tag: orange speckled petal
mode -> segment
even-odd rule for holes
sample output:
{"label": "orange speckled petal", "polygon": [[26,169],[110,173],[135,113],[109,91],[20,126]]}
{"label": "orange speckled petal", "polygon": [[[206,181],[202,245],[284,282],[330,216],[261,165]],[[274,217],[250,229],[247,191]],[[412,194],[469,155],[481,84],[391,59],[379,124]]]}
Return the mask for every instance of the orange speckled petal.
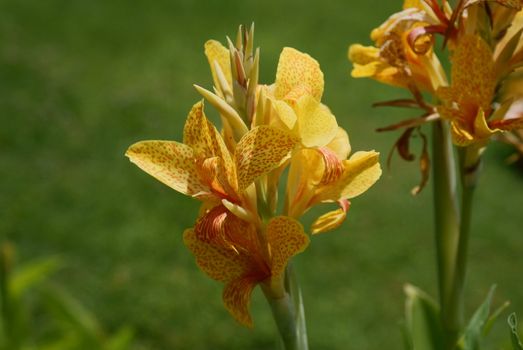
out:
{"label": "orange speckled petal", "polygon": [[460,39],[456,50],[451,58],[452,62],[451,77],[452,91],[459,95],[454,97],[454,101],[460,102],[465,101],[480,106],[486,112],[490,107],[496,83],[493,57],[491,49],[485,41],[478,35],[466,35]]}
{"label": "orange speckled petal", "polygon": [[195,256],[198,267],[210,277],[215,280],[227,283],[231,281],[250,274],[256,270],[253,259],[248,255],[220,245],[215,245],[204,242],[198,238],[193,229],[187,229],[184,233],[184,243],[193,254]]}
{"label": "orange speckled petal", "polygon": [[253,324],[250,312],[250,303],[252,291],[258,282],[257,278],[248,276],[234,280],[226,284],[223,293],[223,299],[225,306],[230,313],[238,322],[247,327],[252,328]]}
{"label": "orange speckled petal", "polygon": [[258,177],[274,169],[287,159],[293,149],[298,141],[290,132],[284,130],[266,126],[260,126],[253,129],[243,136],[237,145],[235,154],[238,177],[238,186],[240,191],[242,191],[255,181]]}
{"label": "orange speckled petal", "polygon": [[[220,158],[223,162],[223,166],[227,174],[220,174],[225,175],[231,186],[235,188],[235,181],[234,164],[230,153],[228,150],[222,137],[215,127],[206,117],[204,111],[204,102],[200,101],[193,106],[187,118],[184,128],[184,143],[192,148],[195,154],[195,158],[202,159],[216,157]],[[227,183],[222,186],[228,187]]]}
{"label": "orange speckled petal", "polygon": [[141,141],[130,146],[125,155],[141,169],[163,183],[179,192],[188,195],[193,195],[204,192],[208,192],[209,188],[200,182],[195,165],[194,156],[192,148],[186,145],[173,141]]}
{"label": "orange speckled petal", "polygon": [[338,125],[335,117],[331,112],[328,107],[320,103],[311,96],[310,95],[306,95],[301,97],[295,108],[298,119],[298,129],[302,144],[307,147],[321,147],[331,142],[338,132]]}
{"label": "orange speckled petal", "polygon": [[317,234],[327,232],[335,229],[343,223],[346,218],[350,203],[348,200],[343,200],[339,202],[341,207],[336,210],[331,211],[321,216],[315,220],[311,227],[312,234]]}
{"label": "orange speckled petal", "polygon": [[275,85],[275,98],[282,99],[297,86],[303,84],[308,85],[312,94],[317,100],[321,100],[324,87],[324,81],[323,74],[317,61],[310,56],[295,49],[286,47],[283,50],[280,56],[277,71]]}
{"label": "orange speckled petal", "polygon": [[372,151],[367,152],[356,152],[350,159],[343,161],[344,168],[344,172],[338,181],[331,183],[320,189],[315,202],[330,201],[337,201],[341,199],[349,199],[357,196],[366,191],[378,180],[382,173],[379,161],[379,153]]}
{"label": "orange speckled petal", "polygon": [[224,47],[221,43],[215,40],[210,40],[205,43],[205,54],[207,57],[210,65],[214,83],[216,87],[220,86],[218,82],[218,78],[215,71],[214,62],[216,61],[220,67],[226,78],[230,86],[232,86],[232,78],[230,60],[230,55],[229,50]]}
{"label": "orange speckled petal", "polygon": [[284,216],[279,216],[270,220],[267,226],[267,240],[270,247],[271,259],[271,273],[273,277],[282,275],[289,259],[295,255],[305,250],[309,243],[309,237],[304,233],[303,226],[298,221],[290,217]]}

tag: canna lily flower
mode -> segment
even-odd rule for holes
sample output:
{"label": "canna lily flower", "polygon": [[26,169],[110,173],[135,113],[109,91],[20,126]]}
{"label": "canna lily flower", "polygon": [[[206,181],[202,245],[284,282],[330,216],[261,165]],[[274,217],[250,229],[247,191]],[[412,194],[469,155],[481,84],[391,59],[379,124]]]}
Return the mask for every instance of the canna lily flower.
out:
{"label": "canna lily flower", "polygon": [[446,78],[442,67],[432,48],[433,42],[430,32],[418,35],[415,41],[411,42],[410,37],[424,27],[436,23],[435,16],[425,11],[431,10],[421,1],[412,1],[406,0],[404,4],[404,10],[393,15],[379,27],[373,30],[370,38],[375,42],[375,46],[363,46],[359,44],[351,45],[348,52],[349,59],[354,65],[351,75],[356,78],[373,78],[383,83],[399,87],[432,92],[442,85],[446,85]]}
{"label": "canna lily flower", "polygon": [[205,203],[221,203],[246,217],[254,217],[256,212],[255,201],[247,195],[246,190],[257,178],[277,167],[288,158],[297,141],[293,136],[280,129],[267,126],[260,126],[249,131],[238,143],[234,155],[229,152],[221,135],[205,116],[203,100],[194,105],[188,116],[184,129],[184,144],[173,141],[141,141],[131,146],[126,153],[130,160],[143,170],[165,184],[181,193],[201,200]]}
{"label": "canna lily flower", "polygon": [[223,300],[226,307],[233,317],[242,324],[249,327],[253,326],[252,320],[249,309],[251,292],[257,284],[261,284],[262,288],[270,291],[274,298],[282,298],[284,294],[284,285],[283,276],[288,260],[305,249],[309,242],[309,238],[303,231],[302,225],[293,218],[282,216],[272,218],[260,233],[253,225],[225,212],[223,208],[218,208],[212,211],[216,219],[211,230],[218,232],[217,236],[221,235],[227,243],[223,243],[219,240],[208,240],[198,235],[199,225],[184,232],[184,243],[195,256],[198,266],[211,278],[224,283]]}
{"label": "canna lily flower", "polygon": [[287,189],[287,211],[291,217],[298,218],[314,205],[322,203],[338,203],[339,208],[319,217],[312,225],[312,233],[317,234],[337,228],[345,219],[350,205],[349,200],[368,190],[381,176],[381,168],[379,162],[379,153],[374,151],[364,152],[357,152],[348,158],[351,151],[348,135],[342,128],[338,128],[337,135],[327,146],[316,149],[302,149],[292,157],[289,173]]}
{"label": "canna lily flower", "polygon": [[523,127],[523,118],[503,119],[506,112],[512,101],[505,101],[498,110],[493,111],[492,104],[497,83],[495,66],[491,49],[481,37],[476,35],[468,35],[462,37],[452,57],[451,86],[438,89],[437,94],[443,104],[437,108],[441,117],[450,121],[452,134],[454,143],[459,146],[466,146],[476,142],[484,142],[495,133]]}

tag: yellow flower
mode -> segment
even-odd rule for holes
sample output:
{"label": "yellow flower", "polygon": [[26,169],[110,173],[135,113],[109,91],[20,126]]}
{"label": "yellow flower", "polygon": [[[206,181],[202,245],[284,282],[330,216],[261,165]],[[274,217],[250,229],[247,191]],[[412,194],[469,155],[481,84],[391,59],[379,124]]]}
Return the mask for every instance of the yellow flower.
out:
{"label": "yellow flower", "polygon": [[312,233],[316,234],[331,230],[339,226],[345,220],[349,206],[349,200],[368,190],[381,176],[381,168],[379,162],[379,153],[374,151],[364,152],[357,152],[348,158],[351,150],[347,133],[340,127],[336,136],[327,146],[316,149],[302,149],[292,157],[287,186],[287,212],[292,217],[298,218],[314,205],[321,203],[337,202],[340,208],[323,215],[312,224]]}
{"label": "yellow flower", "polygon": [[442,117],[450,121],[453,140],[456,145],[466,146],[476,142],[485,141],[496,132],[515,129],[523,127],[523,118],[503,119],[511,101],[508,101],[494,112],[492,106],[497,80],[492,51],[486,42],[479,35],[466,35],[461,38],[452,57],[451,86],[438,89],[437,94],[443,104],[437,108]]}
{"label": "yellow flower", "polygon": [[432,92],[442,85],[446,85],[446,78],[442,67],[432,48],[433,44],[432,37],[428,34],[418,36],[414,43],[409,42],[409,37],[413,32],[436,22],[432,17],[424,11],[425,7],[418,1],[407,0],[404,5],[404,10],[393,15],[379,27],[373,30],[370,38],[375,42],[375,46],[363,46],[359,44],[349,46],[348,56],[354,65],[351,75],[356,78],[373,78],[383,83],[409,89],[415,86],[417,89]]}
{"label": "yellow flower", "polygon": [[233,155],[227,148],[220,134],[205,116],[203,101],[194,105],[188,116],[184,129],[184,143],[173,141],[141,141],[131,146],[126,153],[130,160],[150,175],[179,192],[206,201],[221,202],[228,206],[237,205],[241,206],[247,211],[256,213],[255,201],[246,195],[246,189],[260,176],[276,168],[288,158],[297,141],[291,134],[283,130],[268,126],[259,126],[246,133],[238,143]]}

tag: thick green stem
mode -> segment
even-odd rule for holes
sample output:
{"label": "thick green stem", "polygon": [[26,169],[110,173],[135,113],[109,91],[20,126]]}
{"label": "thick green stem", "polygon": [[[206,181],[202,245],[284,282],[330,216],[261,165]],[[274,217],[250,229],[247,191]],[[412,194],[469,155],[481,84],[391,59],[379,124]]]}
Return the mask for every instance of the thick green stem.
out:
{"label": "thick green stem", "polygon": [[264,293],[269,304],[280,335],[284,350],[308,350],[308,345],[303,306],[300,290],[290,266],[287,267],[285,279],[285,291],[282,296],[277,297],[269,290],[263,288]]}
{"label": "thick green stem", "polygon": [[459,293],[456,293],[456,271],[460,232],[460,225],[457,196],[456,175],[455,163],[451,140],[447,125],[442,121],[438,121],[433,124],[433,175],[434,193],[435,233],[437,253],[439,291],[441,310],[441,322],[445,335],[446,350],[454,348],[463,323],[463,304]]}

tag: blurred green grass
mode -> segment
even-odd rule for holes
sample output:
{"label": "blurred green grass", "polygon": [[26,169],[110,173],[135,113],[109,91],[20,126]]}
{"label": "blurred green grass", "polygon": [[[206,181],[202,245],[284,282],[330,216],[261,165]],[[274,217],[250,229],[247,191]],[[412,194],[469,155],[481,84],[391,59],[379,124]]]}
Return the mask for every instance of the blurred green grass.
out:
{"label": "blurred green grass", "polygon": [[[142,139],[180,139],[183,122],[191,105],[200,98],[190,84],[197,83],[210,87],[211,79],[202,45],[209,37],[224,41],[225,35],[234,35],[238,24],[256,22],[256,42],[262,49],[261,82],[272,83],[280,49],[287,45],[309,53],[319,61],[327,79],[324,99],[350,134],[353,150],[376,149],[385,157],[398,134],[376,134],[373,129],[398,120],[405,111],[370,108],[371,102],[404,96],[404,92],[369,81],[349,79],[346,52],[349,43],[369,43],[368,32],[401,6],[400,1],[326,1],[307,4],[301,1],[157,1],[3,0],[0,6],[0,236],[14,241],[20,252],[20,260],[60,253],[69,266],[56,278],[101,319],[110,330],[128,324],[136,328],[136,349],[273,349],[275,330],[261,293],[255,291],[252,305],[256,329],[244,330],[231,319],[221,304],[221,286],[198,271],[181,238],[183,229],[192,225],[198,204],[167,188],[132,166],[123,155],[128,145]],[[302,283],[312,349],[401,349],[402,285],[409,281],[436,295],[430,188],[414,199],[408,192],[418,181],[417,166],[394,160],[392,170],[366,195],[354,200],[347,222],[336,232],[313,238],[312,246],[297,259],[297,269]],[[474,214],[467,293],[469,311],[480,302],[493,282],[498,283],[497,303],[510,298],[514,310],[523,312],[521,274],[523,244],[522,205],[523,175],[502,162],[508,150],[498,145],[489,149]],[[508,335],[503,322],[498,322],[488,348],[501,343]]]}

